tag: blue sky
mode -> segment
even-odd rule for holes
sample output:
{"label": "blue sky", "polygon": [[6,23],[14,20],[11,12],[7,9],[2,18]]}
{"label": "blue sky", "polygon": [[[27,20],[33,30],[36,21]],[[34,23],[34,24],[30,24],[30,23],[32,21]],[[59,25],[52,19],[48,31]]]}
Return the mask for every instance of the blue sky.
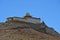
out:
{"label": "blue sky", "polygon": [[6,21],[6,18],[8,17],[15,16],[22,17],[27,13],[25,12],[29,12],[32,16],[39,18],[41,18],[41,20],[45,22],[47,26],[54,28],[56,31],[60,33],[60,0],[0,0],[0,22],[2,22]]}

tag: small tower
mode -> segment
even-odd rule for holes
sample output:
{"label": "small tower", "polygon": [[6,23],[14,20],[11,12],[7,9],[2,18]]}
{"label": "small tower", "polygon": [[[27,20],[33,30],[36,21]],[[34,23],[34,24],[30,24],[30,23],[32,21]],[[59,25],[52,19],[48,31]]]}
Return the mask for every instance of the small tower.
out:
{"label": "small tower", "polygon": [[14,18],[10,17],[6,19],[8,20],[5,22],[12,22],[14,20],[12,19]]}
{"label": "small tower", "polygon": [[27,14],[23,17],[26,18],[31,18],[33,17],[29,14],[31,13],[25,13]]}

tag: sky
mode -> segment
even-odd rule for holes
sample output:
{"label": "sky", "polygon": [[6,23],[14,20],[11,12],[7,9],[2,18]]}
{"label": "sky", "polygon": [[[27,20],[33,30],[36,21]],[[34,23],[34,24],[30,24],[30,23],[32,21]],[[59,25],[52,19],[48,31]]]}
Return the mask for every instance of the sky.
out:
{"label": "sky", "polygon": [[54,28],[54,30],[56,30],[59,34],[60,32],[60,0],[0,0],[0,22],[5,22],[6,20],[6,18],[15,16],[19,17],[23,17],[28,11],[33,17],[41,18],[41,21],[44,21],[47,26]]}

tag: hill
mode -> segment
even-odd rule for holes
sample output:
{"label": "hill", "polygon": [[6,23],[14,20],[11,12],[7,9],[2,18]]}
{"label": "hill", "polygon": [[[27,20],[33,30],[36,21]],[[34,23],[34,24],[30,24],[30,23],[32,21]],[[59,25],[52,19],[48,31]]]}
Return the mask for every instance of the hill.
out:
{"label": "hill", "polygon": [[41,19],[39,18],[32,17],[31,15],[27,13],[26,16],[22,17],[24,18],[16,17],[11,17],[7,18],[7,20],[6,21],[2,23],[0,21],[0,40],[59,40],[60,38],[60,34],[57,32],[52,28],[48,27],[45,23],[46,22],[41,22]]}

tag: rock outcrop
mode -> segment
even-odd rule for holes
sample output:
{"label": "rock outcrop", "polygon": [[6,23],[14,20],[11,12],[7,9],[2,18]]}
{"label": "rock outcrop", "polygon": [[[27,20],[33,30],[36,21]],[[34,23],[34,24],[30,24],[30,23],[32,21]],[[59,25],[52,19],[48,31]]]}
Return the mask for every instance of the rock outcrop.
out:
{"label": "rock outcrop", "polygon": [[[47,27],[45,24],[43,25],[43,23],[39,24],[36,24],[24,22],[20,21],[22,22],[13,21],[15,22],[9,22],[1,23],[0,26],[0,40],[59,40],[60,38],[57,38],[60,37],[59,34],[60,35],[60,34],[57,33],[56,31],[51,28]],[[44,27],[41,26],[46,26]]]}

